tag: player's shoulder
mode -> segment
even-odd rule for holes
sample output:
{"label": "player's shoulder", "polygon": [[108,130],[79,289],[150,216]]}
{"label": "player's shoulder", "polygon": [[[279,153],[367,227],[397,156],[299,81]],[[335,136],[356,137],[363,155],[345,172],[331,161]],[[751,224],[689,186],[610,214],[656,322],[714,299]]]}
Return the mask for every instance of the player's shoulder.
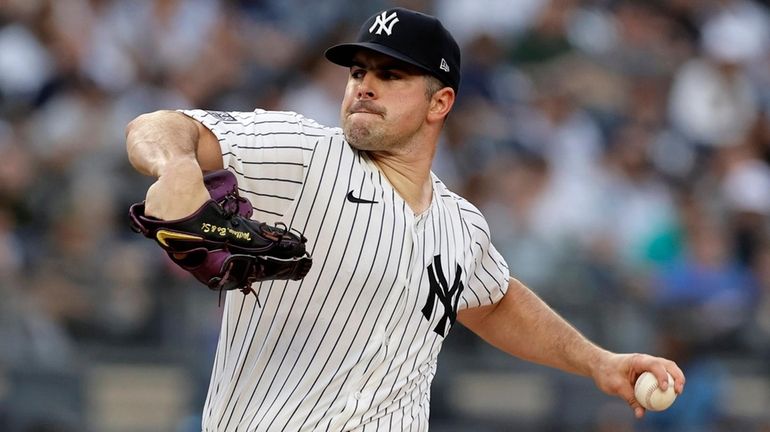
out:
{"label": "player's shoulder", "polygon": [[445,208],[455,209],[449,214],[454,214],[458,218],[464,232],[472,238],[475,242],[486,244],[491,242],[491,235],[490,228],[486,219],[480,210],[472,203],[460,195],[452,191],[433,174],[434,188],[434,193],[436,193],[443,203]]}
{"label": "player's shoulder", "polygon": [[337,127],[332,127],[323,125],[314,120],[292,111],[276,111],[257,108],[252,111],[223,111],[204,109],[179,110],[183,113],[199,121],[211,129],[226,129],[258,131],[262,133],[289,134],[297,134],[322,137],[342,136],[342,130]]}
{"label": "player's shoulder", "polygon": [[434,174],[432,174],[432,179],[434,183],[434,190],[438,197],[443,202],[445,206],[456,208],[459,213],[459,217],[464,220],[486,227],[487,224],[481,211],[472,203],[462,196],[451,190]]}
{"label": "player's shoulder", "polygon": [[302,114],[292,111],[273,111],[261,109],[256,109],[251,113],[254,117],[258,117],[260,121],[266,122],[283,123],[297,125],[305,128],[314,129],[325,132],[330,135],[342,135],[342,130],[338,127],[333,127],[322,124],[313,119],[306,117]]}

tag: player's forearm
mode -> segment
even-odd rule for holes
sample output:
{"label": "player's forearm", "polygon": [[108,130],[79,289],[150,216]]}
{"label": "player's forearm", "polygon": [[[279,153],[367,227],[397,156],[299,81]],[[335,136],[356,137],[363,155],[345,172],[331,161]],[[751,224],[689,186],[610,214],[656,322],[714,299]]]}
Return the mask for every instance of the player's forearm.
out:
{"label": "player's forearm", "polygon": [[568,372],[586,376],[592,376],[592,370],[608,352],[593,344],[560,316],[528,288],[516,280],[512,278],[507,292],[503,299],[487,313],[459,317],[461,322],[494,346],[510,354],[525,360],[557,368]]}
{"label": "player's forearm", "polygon": [[141,115],[129,123],[126,129],[126,143],[129,160],[136,170],[144,174],[159,177],[169,163],[181,161],[197,164],[196,155],[200,132],[194,121],[183,114],[171,111],[159,111]]}

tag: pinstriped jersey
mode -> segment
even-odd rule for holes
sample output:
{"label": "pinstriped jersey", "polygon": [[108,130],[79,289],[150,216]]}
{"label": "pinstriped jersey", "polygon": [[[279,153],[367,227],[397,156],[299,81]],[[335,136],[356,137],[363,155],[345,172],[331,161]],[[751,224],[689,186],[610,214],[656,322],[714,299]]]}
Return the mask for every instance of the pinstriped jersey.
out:
{"label": "pinstriped jersey", "polygon": [[279,222],[305,235],[314,266],[302,281],[268,281],[252,285],[258,296],[228,292],[202,423],[203,431],[424,431],[428,429],[430,385],[435,373],[438,353],[459,310],[495,303],[505,294],[509,277],[506,263],[491,243],[487,222],[475,207],[449,190],[432,172],[433,192],[431,207],[416,216],[367,154],[350,147],[339,128],[328,128],[291,112],[220,112],[193,110],[184,112],[209,128],[220,141],[225,167],[237,175],[240,193],[252,202],[255,212],[252,218],[273,224]]}

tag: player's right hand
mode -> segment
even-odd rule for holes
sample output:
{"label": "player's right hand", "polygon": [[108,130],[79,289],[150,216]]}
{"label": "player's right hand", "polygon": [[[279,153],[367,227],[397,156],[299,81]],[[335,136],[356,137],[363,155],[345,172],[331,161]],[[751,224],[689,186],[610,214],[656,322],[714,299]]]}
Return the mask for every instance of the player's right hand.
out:
{"label": "player's right hand", "polygon": [[674,378],[676,394],[681,394],[684,389],[685,375],[675,362],[664,358],[656,357],[645,354],[620,354],[608,352],[604,352],[601,358],[597,359],[592,376],[597,386],[607,394],[619,397],[628,403],[637,418],[641,418],[646,411],[636,399],[633,388],[637,378],[645,371],[650,371],[657,377],[662,389],[668,386],[666,371]]}

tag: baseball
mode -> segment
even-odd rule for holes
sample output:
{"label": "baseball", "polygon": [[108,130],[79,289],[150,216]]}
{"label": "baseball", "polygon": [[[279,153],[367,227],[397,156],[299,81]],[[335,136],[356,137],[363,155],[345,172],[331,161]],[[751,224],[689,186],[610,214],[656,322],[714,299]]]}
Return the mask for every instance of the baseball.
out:
{"label": "baseball", "polygon": [[673,403],[676,398],[676,394],[674,388],[674,381],[671,375],[667,373],[668,379],[668,387],[666,391],[662,391],[659,387],[657,379],[651,372],[645,372],[640,375],[635,384],[634,390],[637,401],[646,409],[652,411],[661,411],[666,409]]}

